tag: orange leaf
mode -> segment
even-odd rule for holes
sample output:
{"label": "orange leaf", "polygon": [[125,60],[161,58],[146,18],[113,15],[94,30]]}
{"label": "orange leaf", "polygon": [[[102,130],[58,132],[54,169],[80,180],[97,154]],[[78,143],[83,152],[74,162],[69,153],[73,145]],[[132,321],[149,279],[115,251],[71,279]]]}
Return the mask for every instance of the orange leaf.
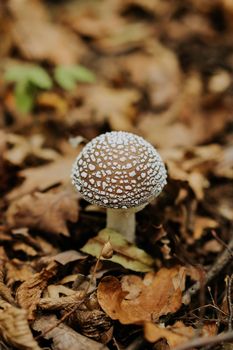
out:
{"label": "orange leaf", "polygon": [[118,319],[122,324],[139,323],[152,320],[154,321],[158,320],[160,316],[176,312],[181,306],[182,291],[184,290],[184,286],[186,274],[186,268],[180,266],[176,266],[171,269],[162,268],[156,273],[147,273],[143,280],[139,276],[131,275],[124,276],[120,281],[116,278],[111,276],[103,278],[98,287],[97,295],[99,303],[105,312],[113,319]]}

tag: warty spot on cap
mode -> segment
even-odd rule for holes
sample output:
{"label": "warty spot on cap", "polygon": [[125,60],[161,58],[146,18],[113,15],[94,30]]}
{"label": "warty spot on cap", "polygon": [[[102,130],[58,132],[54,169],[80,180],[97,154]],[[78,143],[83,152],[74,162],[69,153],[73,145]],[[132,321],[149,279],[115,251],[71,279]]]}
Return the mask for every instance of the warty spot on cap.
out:
{"label": "warty spot on cap", "polygon": [[91,203],[107,208],[126,209],[148,203],[153,197],[159,195],[166,183],[167,173],[163,161],[155,148],[141,137],[131,133],[120,131],[114,131],[99,135],[88,143],[81,152],[74,163],[71,176],[72,182],[85,199]]}

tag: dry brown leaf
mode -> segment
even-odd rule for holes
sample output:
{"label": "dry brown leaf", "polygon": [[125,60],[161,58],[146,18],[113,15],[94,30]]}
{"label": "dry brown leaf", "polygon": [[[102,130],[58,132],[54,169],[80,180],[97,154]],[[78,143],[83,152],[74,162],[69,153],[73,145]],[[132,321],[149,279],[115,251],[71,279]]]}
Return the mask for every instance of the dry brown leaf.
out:
{"label": "dry brown leaf", "polygon": [[16,293],[16,298],[19,305],[23,308],[27,310],[28,314],[28,319],[31,320],[35,319],[34,313],[39,302],[41,294],[46,287],[48,283],[49,279],[55,275],[57,271],[57,263],[51,263],[48,267],[43,269],[40,273],[36,273],[20,285]]}
{"label": "dry brown leaf", "polygon": [[60,157],[55,161],[49,164],[38,167],[32,168],[28,168],[19,172],[19,176],[25,179],[23,183],[19,186],[15,188],[10,192],[8,193],[7,198],[9,200],[13,200],[26,194],[37,190],[39,191],[43,191],[57,184],[62,184],[70,182],[70,174],[72,165],[74,161],[75,157],[74,155],[67,157]]}
{"label": "dry brown leaf", "polygon": [[43,6],[42,2],[35,0],[26,0],[20,1],[14,0],[10,0],[8,5],[11,15],[14,20],[12,27],[12,34],[14,42],[24,56],[29,59],[48,60],[57,64],[71,64],[76,63],[79,58],[85,51],[83,44],[78,39],[74,34],[58,24],[51,21],[45,7]]}
{"label": "dry brown leaf", "polygon": [[208,241],[203,245],[203,249],[207,254],[210,253],[220,253],[222,250],[222,246],[219,242],[214,239]]}
{"label": "dry brown leaf", "polygon": [[112,32],[114,33],[116,27],[123,25],[124,21],[118,16],[115,15],[118,10],[120,5],[119,1],[111,0],[102,0],[101,2],[97,2],[93,1],[89,2],[75,1],[67,3],[68,2],[64,3],[64,11],[61,10],[61,6],[59,6],[58,11],[58,15],[65,24],[70,27],[75,31],[82,35],[94,38],[101,38],[104,36],[110,35]]}
{"label": "dry brown leaf", "polygon": [[[53,340],[53,350],[85,350],[89,349],[96,350],[107,350],[108,348],[103,345],[80,334],[73,330],[73,329],[62,323],[57,325],[58,321],[55,315],[51,316],[44,316],[39,318],[34,322],[33,327],[34,330],[43,332],[41,334],[45,333],[44,338]],[[54,327],[52,330],[50,327]],[[50,331],[47,330],[51,329]]]}
{"label": "dry brown leaf", "polygon": [[180,71],[176,55],[172,51],[158,43],[150,45],[150,52],[146,55],[142,53],[135,53],[127,56],[122,59],[122,69],[128,73],[132,81],[137,85],[148,92],[153,107],[162,107],[174,101],[178,94],[181,77],[180,76]]}
{"label": "dry brown leaf", "polygon": [[86,101],[83,107],[77,109],[76,113],[74,113],[74,118],[70,120],[72,124],[76,121],[79,121],[83,114],[85,122],[87,121],[87,116],[89,116],[91,122],[103,123],[107,120],[113,130],[121,130],[132,131],[133,127],[132,122],[136,114],[136,109],[135,105],[140,99],[140,95],[138,91],[134,89],[114,89],[107,86],[97,84],[80,88],[77,92],[78,95]]}
{"label": "dry brown leaf", "polygon": [[3,247],[0,247],[0,297],[8,302],[12,304],[14,304],[14,299],[9,288],[6,284],[6,264],[8,263],[8,259],[5,253],[5,251]]}
{"label": "dry brown leaf", "polygon": [[95,43],[100,50],[106,54],[114,54],[121,53],[127,50],[132,50],[136,48],[144,46],[145,42],[148,38],[153,37],[154,33],[153,29],[147,23],[139,22],[132,23],[123,21],[119,26],[115,27],[111,32],[95,41]]}
{"label": "dry brown leaf", "polygon": [[10,304],[0,300],[0,332],[4,339],[17,349],[26,350],[39,350],[41,349],[33,338],[27,319],[26,311],[15,307]]}
{"label": "dry brown leaf", "polygon": [[37,100],[37,104],[40,106],[54,110],[55,110],[55,114],[56,120],[64,121],[64,118],[68,112],[68,101],[57,93],[50,91],[43,91],[38,95]]}
{"label": "dry brown leaf", "polygon": [[76,222],[78,218],[78,200],[77,202],[78,195],[70,189],[64,189],[60,191],[54,190],[45,193],[35,192],[35,193],[26,195],[16,201],[12,202],[7,212],[7,221],[10,227],[26,227],[57,234],[62,234],[69,237],[69,232],[67,226],[67,221]]}
{"label": "dry brown leaf", "polygon": [[17,252],[20,251],[24,253],[29,256],[34,257],[38,255],[38,253],[34,248],[27,244],[23,242],[14,242],[12,246],[13,250]]}
{"label": "dry brown leaf", "polygon": [[15,282],[23,282],[27,280],[32,277],[34,272],[35,272],[31,265],[33,265],[29,262],[26,262],[20,261],[17,259],[13,259],[9,261],[8,261],[5,266],[6,270],[6,278],[7,286],[11,287],[13,286]]}
{"label": "dry brown leaf", "polygon": [[82,260],[86,258],[86,257],[87,256],[82,253],[75,250],[69,250],[60,253],[54,256],[53,255],[53,260],[61,264],[61,265],[65,265],[71,262],[79,260]]}
{"label": "dry brown leaf", "polygon": [[9,150],[5,152],[4,157],[6,159],[10,162],[15,165],[21,165],[28,155],[32,155],[37,158],[49,161],[50,160],[56,160],[59,156],[57,152],[51,149],[47,148],[43,148],[43,146],[45,139],[41,134],[35,134],[28,138],[19,135],[13,134],[7,134],[6,136],[7,142],[12,146]]}
{"label": "dry brown leaf", "polygon": [[[190,326],[185,326],[182,321],[177,321],[174,325],[165,327],[161,325],[150,322],[146,322],[144,325],[144,335],[146,339],[150,342],[155,342],[162,338],[166,339],[166,340],[171,350],[172,349],[182,344],[187,342],[191,339],[196,335],[196,329]],[[204,337],[215,335],[217,330],[216,322],[211,323],[206,323],[201,330],[201,335]]]}
{"label": "dry brown leaf", "polygon": [[177,147],[189,147],[210,141],[213,137],[223,131],[227,124],[231,119],[231,111],[225,106],[206,111],[201,108],[201,97],[203,93],[203,84],[199,74],[193,74],[184,81],[183,88],[181,92],[169,109],[161,113],[142,114],[138,124],[138,130],[145,138],[153,144],[165,149]]}
{"label": "dry brown leaf", "polygon": [[143,280],[139,276],[131,275],[124,276],[121,281],[112,276],[103,278],[98,287],[98,294],[97,294],[99,303],[105,312],[114,320],[118,319],[122,324],[141,323],[153,319],[154,321],[158,320],[160,316],[175,312],[180,308],[182,301],[182,291],[184,290],[184,286],[186,275],[186,268],[177,266],[170,269],[162,268],[156,273],[147,273]]}
{"label": "dry brown leaf", "polygon": [[85,295],[83,291],[76,291],[71,295],[67,296],[55,297],[45,297],[40,299],[38,305],[40,309],[47,310],[62,310],[67,309],[65,310],[70,310],[76,306],[76,305],[82,301]]}
{"label": "dry brown leaf", "polygon": [[184,325],[182,321],[177,321],[173,326],[169,326],[165,328],[165,327],[160,325],[154,324],[150,322],[146,322],[144,326],[144,335],[146,339],[150,342],[155,342],[161,339],[161,338],[165,338],[170,348],[171,349],[181,344],[186,342],[195,335],[195,331],[193,327],[188,327]]}
{"label": "dry brown leaf", "polygon": [[214,220],[210,218],[206,217],[197,216],[195,219],[194,225],[194,229],[193,236],[195,240],[196,240],[200,239],[202,235],[204,230],[207,228],[211,229],[215,229],[218,227],[218,223]]}

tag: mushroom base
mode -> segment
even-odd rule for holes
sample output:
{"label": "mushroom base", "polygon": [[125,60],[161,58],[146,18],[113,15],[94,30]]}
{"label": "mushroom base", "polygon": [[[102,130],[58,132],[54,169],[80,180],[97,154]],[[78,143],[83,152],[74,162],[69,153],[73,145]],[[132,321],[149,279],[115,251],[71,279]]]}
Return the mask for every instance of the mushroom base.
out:
{"label": "mushroom base", "polygon": [[142,205],[142,206],[126,209],[107,209],[107,228],[112,229],[124,235],[127,240],[132,243],[135,241],[135,227],[136,229],[135,213],[143,209],[146,205]]}

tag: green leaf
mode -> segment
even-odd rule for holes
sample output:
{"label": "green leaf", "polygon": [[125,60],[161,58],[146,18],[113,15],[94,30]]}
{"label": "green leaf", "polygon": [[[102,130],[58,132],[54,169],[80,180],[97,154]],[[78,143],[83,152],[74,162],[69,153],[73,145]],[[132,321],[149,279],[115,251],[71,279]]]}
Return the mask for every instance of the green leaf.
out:
{"label": "green leaf", "polygon": [[60,67],[56,67],[54,73],[54,77],[56,81],[62,88],[66,90],[70,90],[74,89],[76,85],[76,81],[74,77],[64,69],[62,68],[64,67],[58,66]]}
{"label": "green leaf", "polygon": [[22,82],[20,81],[27,82],[25,81],[30,82],[34,85],[40,88],[45,89],[50,89],[52,86],[52,81],[46,70],[39,66],[35,65],[29,65],[21,64],[23,65],[18,65],[12,66],[8,68],[5,74],[5,80],[11,82]]}
{"label": "green leaf", "polygon": [[119,264],[128,269],[139,272],[145,272],[153,270],[152,265],[153,267],[154,260],[146,252],[141,249],[137,248],[134,244],[130,243],[125,239],[123,235],[113,230],[109,229],[104,229],[99,232],[97,236],[89,240],[86,244],[81,250],[83,252],[89,254],[98,258],[100,254],[105,243],[110,242],[112,246],[114,253],[111,259],[107,259]]}
{"label": "green leaf", "polygon": [[38,87],[42,89],[51,89],[53,84],[51,79],[47,72],[42,68],[38,66],[31,66],[28,72],[29,75],[28,76],[31,83]]}
{"label": "green leaf", "polygon": [[88,69],[80,65],[65,66],[61,65],[56,67],[54,73],[54,77],[57,83],[63,88],[67,90],[71,90],[75,88],[77,82],[87,83],[91,83],[95,82],[96,79],[94,74]]}
{"label": "green leaf", "polygon": [[26,113],[30,112],[33,107],[34,103],[35,95],[35,89],[32,87],[28,81],[21,81],[17,83],[14,90],[14,94],[16,102],[16,105],[19,110],[24,113]]}

